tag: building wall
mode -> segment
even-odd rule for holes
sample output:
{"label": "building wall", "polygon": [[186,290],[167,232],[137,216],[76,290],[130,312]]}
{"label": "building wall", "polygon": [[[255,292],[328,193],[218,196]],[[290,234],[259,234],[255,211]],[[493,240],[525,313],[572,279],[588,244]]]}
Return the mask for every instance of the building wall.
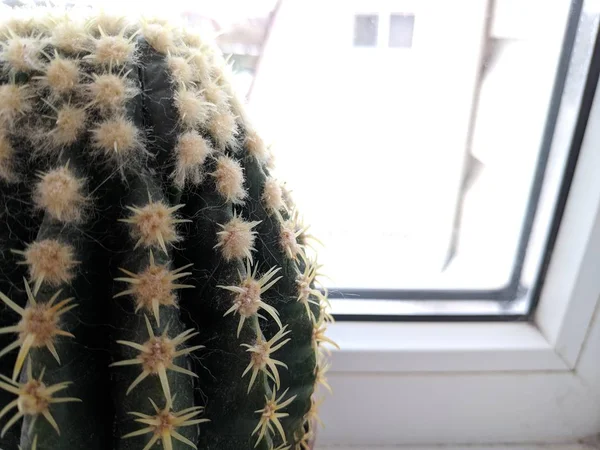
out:
{"label": "building wall", "polygon": [[[314,232],[328,243],[322,254],[325,264],[331,263],[332,279],[345,286],[366,279],[379,287],[397,286],[399,270],[408,276],[402,281],[421,285],[439,274],[447,254],[462,175],[471,110],[483,45],[486,3],[478,0],[468,0],[460,12],[446,1],[341,2],[309,0],[283,0],[264,52],[250,100],[254,116],[273,139],[279,171],[295,191],[295,196]],[[380,23],[385,24],[391,12],[415,13],[413,45],[410,49],[388,48],[384,37],[377,48],[357,48],[353,46],[355,14],[381,13]],[[366,261],[380,261],[366,275],[351,258],[357,253]],[[382,261],[381,247],[390,248]],[[355,235],[366,236],[359,241],[350,241]],[[330,218],[345,217],[332,225]]]}

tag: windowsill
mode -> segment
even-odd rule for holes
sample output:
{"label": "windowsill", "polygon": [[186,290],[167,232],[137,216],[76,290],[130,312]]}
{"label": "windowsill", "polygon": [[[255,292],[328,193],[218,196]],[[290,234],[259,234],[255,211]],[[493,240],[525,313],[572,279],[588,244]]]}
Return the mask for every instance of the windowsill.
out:
{"label": "windowsill", "polygon": [[341,348],[332,352],[332,372],[445,372],[518,371],[566,371],[571,370],[535,326],[528,323],[390,323],[364,322],[336,322],[329,327],[328,334]]}
{"label": "windowsill", "polygon": [[[584,444],[561,444],[557,445],[547,444],[534,445],[520,444],[512,444],[514,445],[491,446],[468,446],[468,450],[591,450],[594,448]],[[453,446],[449,447],[445,446],[424,446],[426,447],[412,445],[408,446],[399,446],[387,447],[375,446],[371,447],[362,445],[360,446],[326,446],[317,446],[316,450],[398,450],[402,449],[419,450],[439,450],[443,447],[443,450],[465,450],[465,446]]]}

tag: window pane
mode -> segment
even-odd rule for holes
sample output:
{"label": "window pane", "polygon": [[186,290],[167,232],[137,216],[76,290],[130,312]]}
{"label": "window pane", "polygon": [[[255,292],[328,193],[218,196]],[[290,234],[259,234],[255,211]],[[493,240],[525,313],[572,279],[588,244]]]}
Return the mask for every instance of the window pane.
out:
{"label": "window pane", "polygon": [[356,15],[355,18],[354,41],[354,46],[372,47],[377,45],[378,29],[378,16],[374,15]]}
{"label": "window pane", "polygon": [[392,14],[390,17],[389,42],[389,47],[400,48],[408,48],[412,47],[414,25],[415,21],[415,16],[411,14]]}
{"label": "window pane", "polygon": [[[559,2],[545,11],[545,20],[540,22],[533,7],[520,7],[520,2],[500,2],[490,15],[486,2],[469,1],[466,8],[456,8],[455,2],[430,1],[419,4],[417,29],[413,25],[418,11],[406,11],[393,18],[382,9],[379,24],[390,21],[389,33],[379,29],[379,35],[399,44],[413,24],[412,52],[388,52],[384,47],[375,52],[345,51],[345,17],[358,15],[347,2],[327,2],[317,18],[305,3],[283,2],[262,55],[261,65],[249,99],[255,117],[272,138],[278,176],[287,181],[310,229],[326,246],[318,252],[329,287],[343,292],[348,289],[497,291],[512,283],[515,266],[522,266],[520,246],[530,208],[535,176],[544,150],[543,139],[568,17],[569,2]],[[312,29],[308,41],[295,39],[308,26]]]}

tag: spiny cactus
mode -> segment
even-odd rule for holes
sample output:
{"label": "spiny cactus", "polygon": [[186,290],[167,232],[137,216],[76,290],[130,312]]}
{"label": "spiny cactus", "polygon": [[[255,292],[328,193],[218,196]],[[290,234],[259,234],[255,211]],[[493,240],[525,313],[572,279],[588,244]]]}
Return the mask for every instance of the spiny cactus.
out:
{"label": "spiny cactus", "polygon": [[196,35],[157,19],[131,23],[102,13],[85,20],[51,12],[36,17],[7,20],[0,32],[0,354],[0,448],[5,450],[118,449],[308,449],[319,403],[314,394],[317,383],[326,383],[320,350],[329,340],[323,332],[330,319],[325,292],[316,285],[320,268],[306,250],[311,240],[286,190],[270,175],[272,159],[233,92],[224,59],[215,48]]}

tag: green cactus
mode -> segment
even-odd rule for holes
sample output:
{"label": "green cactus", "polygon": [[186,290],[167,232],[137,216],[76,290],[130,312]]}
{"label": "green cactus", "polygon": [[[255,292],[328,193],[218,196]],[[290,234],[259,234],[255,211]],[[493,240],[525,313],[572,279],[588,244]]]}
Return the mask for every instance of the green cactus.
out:
{"label": "green cactus", "polygon": [[9,19],[0,32],[0,447],[4,450],[120,449],[308,449],[316,417],[315,387],[325,382],[323,352],[325,325],[331,321],[324,292],[316,286],[319,268],[307,249],[310,239],[285,188],[271,176],[272,157],[252,127],[232,89],[226,63],[216,48],[195,34],[156,19],[133,23],[101,13],[88,20],[46,11],[37,18]]}

